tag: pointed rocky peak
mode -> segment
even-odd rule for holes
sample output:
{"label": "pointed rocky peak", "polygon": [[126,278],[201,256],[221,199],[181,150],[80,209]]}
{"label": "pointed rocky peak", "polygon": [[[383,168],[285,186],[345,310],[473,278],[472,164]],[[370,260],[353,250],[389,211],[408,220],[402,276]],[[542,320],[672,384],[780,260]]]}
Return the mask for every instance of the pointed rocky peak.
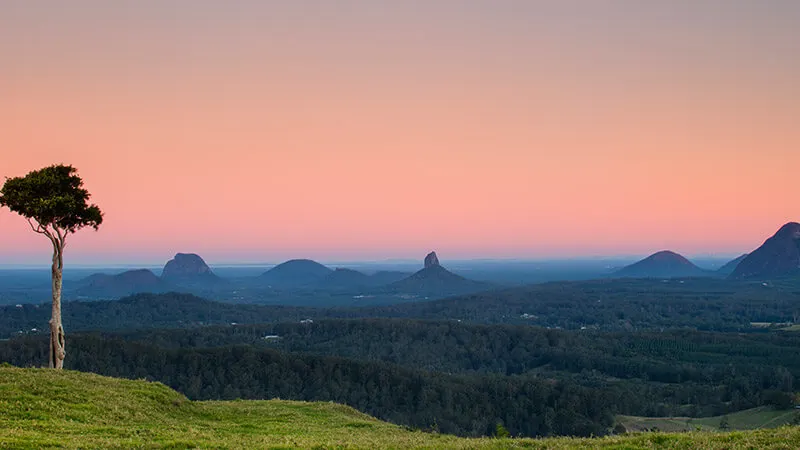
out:
{"label": "pointed rocky peak", "polygon": [[431,252],[425,257],[424,262],[424,268],[428,268],[436,266],[440,266],[440,263],[438,258],[436,252]]}

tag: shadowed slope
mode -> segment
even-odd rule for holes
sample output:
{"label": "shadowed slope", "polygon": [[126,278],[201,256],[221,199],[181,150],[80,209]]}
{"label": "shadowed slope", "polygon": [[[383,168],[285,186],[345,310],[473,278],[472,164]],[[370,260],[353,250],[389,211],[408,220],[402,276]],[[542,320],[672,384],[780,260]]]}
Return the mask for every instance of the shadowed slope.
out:
{"label": "shadowed slope", "polygon": [[730,277],[736,279],[765,279],[789,276],[800,274],[800,223],[790,222],[781,227],[773,236],[768,239],[757,249],[752,252],[738,264]]}
{"label": "shadowed slope", "polygon": [[718,274],[727,276],[734,272],[737,267],[749,254],[746,253],[728,262],[718,269],[716,271]]}

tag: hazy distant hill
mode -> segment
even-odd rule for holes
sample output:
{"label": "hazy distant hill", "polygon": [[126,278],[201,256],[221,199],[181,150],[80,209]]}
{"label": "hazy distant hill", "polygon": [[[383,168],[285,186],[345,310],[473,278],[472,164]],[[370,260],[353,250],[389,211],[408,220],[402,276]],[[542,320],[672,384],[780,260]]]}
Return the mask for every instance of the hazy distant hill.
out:
{"label": "hazy distant hill", "polygon": [[94,274],[77,282],[75,291],[76,295],[97,298],[104,298],[119,297],[139,293],[158,293],[170,291],[170,285],[155,275],[152,271],[145,269],[138,269],[124,272],[115,275],[101,274]]}
{"label": "hazy distant hill", "polygon": [[356,270],[345,268],[337,268],[322,279],[316,287],[327,289],[345,289],[366,287],[374,284],[370,276]]}
{"label": "hazy distant hill", "polygon": [[196,254],[177,253],[174,258],[168,261],[164,267],[161,278],[168,282],[179,285],[202,286],[211,286],[225,284],[226,281],[214,274],[212,270],[200,256]]}
{"label": "hazy distant hill", "polygon": [[370,289],[388,285],[395,282],[402,280],[410,276],[411,273],[391,271],[379,271],[372,275],[368,275],[359,271],[347,268],[337,268],[322,279],[315,287],[321,289],[335,289],[339,290],[358,289]]}
{"label": "hazy distant hill", "polygon": [[381,286],[390,284],[404,279],[410,276],[412,274],[408,272],[394,271],[380,271],[370,275],[371,282],[376,286]]}
{"label": "hazy distant hill", "polygon": [[259,284],[267,284],[274,287],[289,288],[312,286],[317,284],[333,272],[331,269],[315,261],[304,259],[296,259],[287,261],[272,268],[258,277]]}
{"label": "hazy distant hill", "polygon": [[765,279],[797,275],[800,274],[800,223],[790,222],[781,227],[775,234],[764,242],[760,247],[749,254],[743,259],[729,277],[736,279]]}
{"label": "hazy distant hill", "polygon": [[614,275],[620,277],[643,278],[669,278],[703,276],[707,276],[710,274],[694,264],[684,257],[674,252],[665,250],[655,253],[640,261],[625,267],[614,273]]}
{"label": "hazy distant hill", "polygon": [[716,273],[725,276],[729,275],[734,272],[734,271],[741,261],[743,261],[749,254],[745,253],[723,265],[723,266],[716,270]]}

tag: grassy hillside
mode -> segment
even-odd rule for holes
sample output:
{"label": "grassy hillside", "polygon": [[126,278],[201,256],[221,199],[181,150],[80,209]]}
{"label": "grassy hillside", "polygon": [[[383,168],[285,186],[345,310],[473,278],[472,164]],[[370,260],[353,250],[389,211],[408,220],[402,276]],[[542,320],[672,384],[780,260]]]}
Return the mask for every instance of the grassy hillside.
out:
{"label": "grassy hillside", "polygon": [[764,428],[775,428],[790,424],[798,410],[793,409],[785,410],[776,410],[771,407],[763,406],[733,413],[723,416],[698,418],[676,417],[650,417],[618,416],[617,421],[626,427],[627,431],[646,431],[655,428],[660,431],[669,432],[692,431],[699,429],[706,431],[722,431],[719,426],[726,421],[729,430],[750,430]]}
{"label": "grassy hillside", "polygon": [[651,433],[600,439],[467,439],[412,431],[376,420],[347,407],[330,403],[307,403],[275,400],[263,401],[193,402],[162,384],[118,379],[77,372],[0,367],[0,448],[42,448],[47,447],[86,448],[287,448],[295,447],[340,448],[632,448],[793,448],[800,439],[800,429],[788,427],[750,432],[669,434]]}

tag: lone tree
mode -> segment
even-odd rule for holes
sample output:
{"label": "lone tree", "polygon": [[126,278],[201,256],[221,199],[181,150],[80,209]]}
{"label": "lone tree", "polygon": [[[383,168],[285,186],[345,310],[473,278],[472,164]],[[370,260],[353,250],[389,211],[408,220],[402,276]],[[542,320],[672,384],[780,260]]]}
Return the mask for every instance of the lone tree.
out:
{"label": "lone tree", "polygon": [[69,165],[55,165],[31,172],[25,176],[7,179],[0,191],[0,206],[4,206],[26,218],[34,232],[44,235],[51,241],[53,249],[52,264],[52,317],[49,324],[51,333],[49,363],[50,368],[62,369],[65,356],[65,341],[61,315],[61,303],[63,256],[67,236],[84,227],[89,226],[97,230],[102,222],[104,216],[98,206],[88,203],[90,196],[89,192],[83,188],[83,181],[77,174],[77,170]]}

